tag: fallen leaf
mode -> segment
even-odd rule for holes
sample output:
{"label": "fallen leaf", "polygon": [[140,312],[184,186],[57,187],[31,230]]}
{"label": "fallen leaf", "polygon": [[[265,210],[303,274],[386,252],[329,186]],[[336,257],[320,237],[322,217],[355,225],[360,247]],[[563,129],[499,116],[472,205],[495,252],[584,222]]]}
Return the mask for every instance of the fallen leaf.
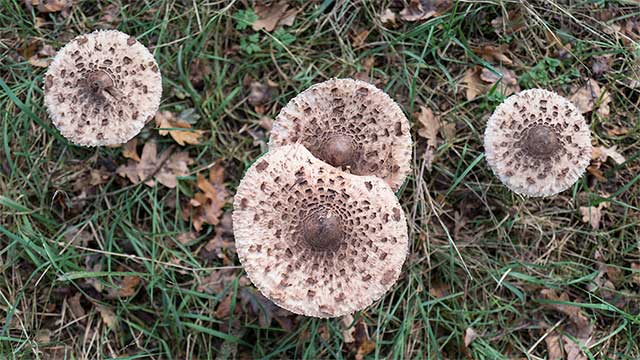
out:
{"label": "fallen leaf", "polygon": [[400,16],[403,20],[412,22],[415,21],[425,20],[445,13],[452,8],[453,4],[452,0],[409,0],[409,2],[404,9],[400,11]]}
{"label": "fallen leaf", "polygon": [[177,239],[180,244],[186,245],[194,241],[197,237],[197,233],[196,233],[192,231],[191,232],[181,233],[176,236],[176,241]]}
{"label": "fallen leaf", "polygon": [[563,360],[563,351],[561,345],[561,336],[554,331],[545,337],[545,341],[547,348],[548,360]]}
{"label": "fallen leaf", "polygon": [[480,94],[484,93],[486,86],[480,78],[479,74],[480,72],[478,67],[474,67],[466,70],[462,83],[466,85],[466,99],[470,101],[476,98]]}
{"label": "fallen leaf", "polygon": [[139,161],[131,160],[125,165],[121,165],[116,171],[119,176],[128,178],[134,184],[138,184],[143,181],[148,186],[153,187],[155,183],[154,179],[160,183],[170,188],[175,188],[177,185],[177,177],[181,176],[185,176],[189,174],[188,166],[193,163],[187,152],[183,152],[171,153],[171,148],[166,149],[159,156],[157,153],[157,145],[153,142],[148,142],[143,147],[142,154]]}
{"label": "fallen leaf", "polygon": [[465,332],[464,341],[465,347],[469,347],[469,346],[478,336],[477,332],[471,327],[468,327]]}
{"label": "fallen leaf", "polygon": [[222,209],[226,203],[228,198],[228,193],[224,184],[224,169],[219,161],[210,169],[208,178],[201,174],[197,174],[197,185],[201,192],[196,193],[190,201],[190,205],[192,209],[190,213],[192,217],[193,225],[196,231],[201,231],[203,224],[219,225]]}
{"label": "fallen leaf", "polygon": [[49,45],[43,45],[36,53],[28,58],[28,61],[32,66],[45,68],[48,67],[56,53],[55,49]]}
{"label": "fallen leaf", "polygon": [[602,163],[606,162],[607,159],[610,158],[617,164],[621,164],[626,161],[625,157],[616,150],[617,146],[615,146],[608,148],[601,146],[597,146],[592,148],[592,160]]}
{"label": "fallen leaf", "polygon": [[430,108],[424,106],[420,106],[420,112],[414,114],[418,124],[420,124],[420,128],[418,130],[418,135],[426,139],[427,141],[427,148],[424,155],[425,160],[427,163],[427,167],[430,171],[434,158],[434,153],[437,148],[437,135],[440,128],[440,120],[435,116]]}
{"label": "fallen leaf", "polygon": [[98,311],[101,317],[104,324],[111,329],[114,329],[117,324],[117,318],[115,314],[109,307],[96,303],[94,303],[94,305]]}
{"label": "fallen leaf", "polygon": [[352,42],[353,47],[361,47],[365,42],[370,32],[370,30],[363,30],[356,33],[351,36]]}
{"label": "fallen leaf", "polygon": [[261,117],[258,123],[262,128],[268,131],[270,131],[272,128],[274,120],[272,118],[268,117]]}
{"label": "fallen leaf", "polygon": [[436,299],[440,299],[449,295],[450,291],[449,285],[446,283],[441,282],[437,281],[432,281],[428,291],[430,295],[431,296]]}
{"label": "fallen leaf", "polygon": [[218,260],[222,259],[223,265],[233,265],[233,261],[231,258],[232,254],[235,254],[235,244],[233,234],[232,216],[230,212],[226,212],[222,217],[219,222],[215,227],[215,234],[198,253],[199,257],[205,260]]}
{"label": "fallen leaf", "polygon": [[79,319],[85,317],[86,313],[84,309],[81,305],[80,303],[80,299],[82,295],[81,293],[76,293],[75,295],[67,299],[67,302],[69,306],[69,308],[75,319]]}
{"label": "fallen leaf", "polygon": [[35,342],[39,344],[39,345],[49,343],[51,340],[51,330],[44,328],[46,329],[41,329],[37,330],[37,331],[34,338]]}
{"label": "fallen leaf", "polygon": [[24,0],[28,8],[36,8],[40,12],[45,13],[60,12],[62,11],[65,17],[69,15],[69,11],[73,4],[73,0]]}
{"label": "fallen leaf", "polygon": [[[185,121],[176,118],[174,114],[168,111],[162,111],[157,113],[156,112],[155,121],[156,125],[159,129],[160,127],[159,134],[165,137],[168,133],[179,145],[183,146],[187,144],[195,145],[200,144],[202,135],[204,134],[204,131],[191,129],[191,125]],[[178,130],[180,129],[186,129],[184,130]]]}
{"label": "fallen leaf", "polygon": [[231,291],[230,293],[225,296],[218,304],[215,309],[214,313],[214,317],[217,319],[224,319],[228,318],[231,313],[232,295]]}
{"label": "fallen leaf", "polygon": [[360,360],[364,359],[366,355],[370,354],[375,348],[375,342],[372,341],[369,336],[366,324],[360,319],[355,326],[355,343],[357,347],[357,350],[355,358],[356,360]]}
{"label": "fallen leaf", "polygon": [[504,44],[497,46],[489,44],[484,45],[480,46],[473,49],[474,53],[479,56],[490,62],[500,64],[508,65],[512,65],[513,61],[504,53],[508,51],[508,45]]}
{"label": "fallen leaf", "polygon": [[387,8],[380,15],[380,21],[384,24],[396,25],[397,19],[396,15],[391,9]]}
{"label": "fallen leaf", "polygon": [[449,143],[453,143],[456,137],[456,131],[457,133],[456,124],[454,123],[447,123],[445,124],[441,124],[440,129],[441,136]]}
{"label": "fallen leaf", "polygon": [[479,76],[482,81],[488,83],[492,86],[497,83],[497,89],[499,93],[505,96],[508,96],[515,93],[520,91],[520,88],[518,84],[517,76],[514,71],[500,66],[494,68],[500,73],[498,74],[486,68],[483,68]]}
{"label": "fallen leaf", "polygon": [[631,263],[631,268],[633,273],[632,278],[632,279],[636,284],[640,286],[640,263]]}
{"label": "fallen leaf", "polygon": [[258,291],[247,287],[244,287],[239,290],[238,295],[239,298],[244,307],[248,309],[252,314],[258,316],[258,322],[261,328],[269,328],[274,320],[286,331],[289,332],[293,331],[294,327],[293,318],[296,315],[276,305]]}
{"label": "fallen leaf", "polygon": [[579,210],[582,216],[582,222],[590,224],[593,230],[597,230],[600,226],[602,215],[602,208],[605,203],[601,203],[596,207],[591,206],[589,207],[580,207]]}
{"label": "fallen leaf", "polygon": [[618,136],[624,136],[628,134],[629,133],[629,129],[628,128],[620,127],[613,127],[615,128],[607,129],[607,135],[611,137]]}
{"label": "fallen leaf", "polygon": [[137,146],[138,142],[137,138],[133,138],[125,144],[123,145],[122,150],[123,157],[134,160],[135,161],[140,161],[140,158],[137,151]]}
{"label": "fallen leaf", "polygon": [[[551,303],[546,306],[557,311],[568,317],[568,319],[575,325],[569,329],[575,337],[584,342],[586,342],[591,336],[593,332],[593,327],[587,316],[582,312],[582,308],[578,306],[564,303]],[[565,293],[558,295],[556,291],[551,289],[542,289],[541,294],[547,299],[558,302],[569,302],[569,296]]]}
{"label": "fallen leaf", "polygon": [[259,5],[254,8],[255,12],[258,18],[252,25],[253,30],[258,31],[263,29],[268,32],[271,32],[276,29],[278,25],[289,26],[293,24],[297,10],[293,9],[287,10],[289,6],[286,1],[278,1],[280,2],[275,2],[269,5]]}
{"label": "fallen leaf", "polygon": [[249,94],[247,100],[249,104],[253,106],[255,111],[260,114],[264,114],[266,111],[266,106],[273,98],[276,93],[277,84],[267,80],[267,84],[264,84],[257,81],[251,81],[248,85],[249,90]]}
{"label": "fallen leaf", "polygon": [[128,275],[123,277],[123,278],[117,293],[118,297],[130,297],[136,294],[137,289],[141,282],[141,277],[133,275]]}
{"label": "fallen leaf", "polygon": [[519,7],[513,9],[509,11],[505,14],[507,16],[500,16],[492,20],[491,23],[492,26],[497,33],[502,33],[502,32],[506,35],[510,35],[514,33],[518,32],[526,28],[526,23],[521,11]]}
{"label": "fallen leaf", "polygon": [[569,99],[578,109],[582,113],[590,112],[597,108],[597,113],[603,117],[608,117],[610,113],[610,105],[611,99],[607,90],[603,91],[598,83],[593,79],[589,79],[586,84],[578,89]]}

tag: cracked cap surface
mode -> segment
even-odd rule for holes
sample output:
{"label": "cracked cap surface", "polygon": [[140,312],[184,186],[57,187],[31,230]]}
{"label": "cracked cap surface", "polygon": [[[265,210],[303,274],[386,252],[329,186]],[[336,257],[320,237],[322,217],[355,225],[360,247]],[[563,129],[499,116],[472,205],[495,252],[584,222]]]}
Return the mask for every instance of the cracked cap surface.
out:
{"label": "cracked cap surface", "polygon": [[234,199],[233,225],[238,255],[249,277],[264,295],[280,306],[295,313],[317,317],[336,317],[362,309],[381,297],[397,280],[408,251],[407,225],[404,214],[396,197],[387,184],[377,177],[350,175],[315,158],[306,148],[299,144],[279,147],[270,151],[254,163],[241,181]]}
{"label": "cracked cap surface", "polygon": [[411,169],[412,144],[409,122],[399,106],[385,92],[366,82],[350,79],[332,79],[312,86],[291,100],[281,111],[274,122],[270,137],[269,147],[274,148],[288,144],[301,143],[317,158],[354,175],[373,175],[382,178],[395,191],[400,188]]}
{"label": "cracked cap surface", "polygon": [[554,195],[572,186],[583,174],[591,159],[591,141],[590,132],[583,116],[569,100],[553,92],[540,89],[532,89],[523,91],[510,97],[498,107],[488,121],[484,136],[484,143],[487,161],[493,171],[505,185],[518,194],[534,197]]}
{"label": "cracked cap surface", "polygon": [[148,49],[133,37],[115,30],[98,31],[78,36],[58,51],[44,77],[45,104],[50,117],[63,136],[75,144],[85,146],[112,145],[125,143],[138,134],[148,120],[154,116],[158,108],[162,93],[161,75],[157,63]]}

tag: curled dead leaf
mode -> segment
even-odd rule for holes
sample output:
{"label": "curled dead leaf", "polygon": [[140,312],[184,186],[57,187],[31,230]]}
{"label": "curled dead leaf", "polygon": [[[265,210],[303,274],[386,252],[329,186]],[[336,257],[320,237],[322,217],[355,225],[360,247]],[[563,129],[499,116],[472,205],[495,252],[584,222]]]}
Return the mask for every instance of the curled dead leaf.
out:
{"label": "curled dead leaf", "polygon": [[165,137],[168,133],[179,145],[183,146],[187,144],[195,145],[200,144],[204,131],[192,129],[191,125],[185,121],[176,118],[174,114],[168,111],[161,111],[156,114],[155,119],[156,126],[160,129],[159,134]]}
{"label": "curled dead leaf", "polygon": [[442,15],[448,11],[453,7],[453,0],[409,0],[408,4],[405,7],[400,13],[400,16],[403,20],[412,22],[429,19],[429,18]]}
{"label": "curled dead leaf", "polygon": [[610,108],[611,98],[608,92],[602,89],[598,83],[598,82],[593,79],[588,79],[585,85],[577,89],[569,99],[578,109],[582,113],[590,112],[597,109],[597,113],[603,117],[608,117],[610,113]]}
{"label": "curled dead leaf", "polygon": [[285,1],[280,1],[278,2],[274,2],[268,5],[259,5],[255,7],[255,12],[258,18],[252,25],[253,30],[258,31],[263,29],[268,32],[271,32],[279,26],[291,26],[294,22],[297,11],[296,9],[289,9],[289,4]]}
{"label": "curled dead leaf", "polygon": [[157,153],[157,145],[153,142],[148,142],[143,147],[142,154],[139,161],[131,160],[125,165],[121,165],[116,171],[119,176],[128,178],[134,184],[138,184],[143,181],[148,186],[153,187],[156,181],[170,188],[175,188],[177,185],[177,177],[181,176],[185,176],[189,174],[188,166],[193,163],[187,152],[181,152],[173,153],[171,148],[166,149],[159,156]]}

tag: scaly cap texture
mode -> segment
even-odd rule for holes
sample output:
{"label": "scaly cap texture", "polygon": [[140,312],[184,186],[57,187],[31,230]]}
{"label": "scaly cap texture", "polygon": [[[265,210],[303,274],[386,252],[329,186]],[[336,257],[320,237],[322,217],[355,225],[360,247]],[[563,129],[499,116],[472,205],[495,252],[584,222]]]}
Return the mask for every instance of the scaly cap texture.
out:
{"label": "scaly cap texture", "polygon": [[520,92],[508,98],[505,102],[498,106],[488,122],[484,137],[484,143],[487,160],[493,171],[506,186],[516,193],[531,197],[550,196],[565,190],[575,183],[583,174],[590,161],[591,155],[591,142],[590,133],[584,118],[572,103],[558,94],[543,89],[533,89]]}
{"label": "scaly cap texture", "polygon": [[322,318],[341,316],[364,308],[379,298],[396,282],[408,252],[408,240],[406,219],[397,199],[385,181],[372,176],[356,176],[348,174],[317,159],[300,144],[279,147],[268,152],[250,167],[240,184],[234,199],[233,225],[238,256],[253,283],[276,304],[295,313]]}
{"label": "scaly cap texture", "polygon": [[67,44],[57,53],[44,78],[45,105],[54,124],[60,131],[62,135],[77,145],[89,146],[122,144],[126,142],[138,134],[148,120],[154,116],[158,108],[162,92],[161,76],[157,63],[148,49],[133,37],[115,30],[106,30],[78,36]]}
{"label": "scaly cap texture", "polygon": [[270,148],[297,143],[304,145],[315,157],[354,175],[373,175],[384,179],[394,191],[399,190],[411,168],[412,142],[408,120],[398,105],[385,92],[366,82],[350,79],[332,79],[312,86],[295,97],[282,109],[273,125],[269,144]]}

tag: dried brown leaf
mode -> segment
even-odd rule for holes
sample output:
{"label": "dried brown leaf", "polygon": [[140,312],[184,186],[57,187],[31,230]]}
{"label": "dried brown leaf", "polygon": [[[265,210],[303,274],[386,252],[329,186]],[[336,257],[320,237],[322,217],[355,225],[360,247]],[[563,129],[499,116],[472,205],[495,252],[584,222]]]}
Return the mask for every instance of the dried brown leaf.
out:
{"label": "dried brown leaf", "polygon": [[349,344],[355,342],[355,332],[354,319],[352,315],[348,314],[340,318],[340,324],[342,329],[342,333],[345,343]]}
{"label": "dried brown leaf", "polygon": [[465,332],[464,341],[465,347],[469,347],[470,344],[479,336],[475,330],[471,327],[468,327]]}
{"label": "dried brown leaf", "polygon": [[132,275],[128,275],[123,277],[123,279],[118,290],[117,297],[130,297],[136,294],[137,289],[140,284],[142,279],[138,276]]}
{"label": "dried brown leaf", "polygon": [[67,299],[67,302],[69,306],[69,308],[75,319],[79,319],[85,316],[86,314],[85,310],[84,309],[81,305],[80,303],[80,299],[82,295],[81,293],[76,293],[75,295]]}
{"label": "dried brown leaf", "polygon": [[47,13],[58,12],[62,11],[64,16],[68,16],[68,13],[71,8],[73,4],[73,0],[25,0],[27,7],[32,8],[36,8],[39,12],[43,13]]}
{"label": "dried brown leaf", "polygon": [[409,0],[409,2],[404,9],[400,11],[400,16],[403,20],[412,22],[429,19],[429,18],[442,15],[452,8],[453,4],[452,0]]}
{"label": "dried brown leaf", "polygon": [[137,151],[137,146],[138,142],[137,138],[133,138],[125,144],[123,145],[122,150],[123,157],[131,159],[135,161],[140,161],[140,158]]}
{"label": "dried brown leaf", "polygon": [[147,142],[143,148],[141,157],[139,162],[131,160],[125,165],[120,166],[116,171],[119,176],[128,178],[134,185],[144,181],[147,186],[154,186],[156,181],[170,188],[175,188],[177,185],[177,177],[188,175],[188,165],[192,165],[193,161],[186,152],[171,153],[170,147],[158,156],[157,151],[157,145],[153,142]]}
{"label": "dried brown leaf", "polygon": [[437,135],[440,128],[440,120],[435,116],[430,108],[424,106],[420,106],[420,111],[414,115],[420,127],[417,134],[427,140],[427,147],[424,156],[425,160],[427,163],[427,169],[431,169],[437,147]]}
{"label": "dried brown leaf", "polygon": [[610,107],[611,97],[607,91],[603,91],[598,83],[593,79],[588,79],[587,83],[583,86],[577,89],[569,99],[578,109],[582,113],[590,112],[597,109],[597,113],[603,117],[608,117],[610,113]]}
{"label": "dried brown leaf", "polygon": [[[567,316],[574,326],[573,329],[573,335],[583,341],[589,338],[593,332],[593,328],[587,316],[582,312],[582,308],[575,305],[563,303],[552,303],[547,305],[548,307],[557,311]],[[556,291],[551,289],[543,289],[541,292],[544,297],[550,300],[558,302],[569,302],[569,296],[565,293],[558,295]]]}
{"label": "dried brown leaf", "polygon": [[[157,112],[155,119],[156,127],[160,128],[159,134],[165,137],[168,133],[179,145],[183,146],[187,144],[195,145],[200,144],[204,131],[200,130],[193,130],[190,124],[184,121],[177,119],[174,114],[168,111]],[[180,129],[186,129],[184,130],[178,130]]]}
{"label": "dried brown leaf", "polygon": [[203,224],[219,225],[222,209],[226,203],[228,198],[228,193],[224,184],[224,169],[219,161],[210,169],[208,178],[201,174],[197,174],[197,185],[201,192],[196,193],[190,201],[192,209],[193,224],[196,231],[201,231]]}
{"label": "dried brown leaf", "polygon": [[475,99],[480,94],[484,93],[486,86],[480,78],[478,68],[474,68],[466,69],[464,77],[462,81],[466,88],[466,99],[471,100]]}
{"label": "dried brown leaf", "polygon": [[582,216],[582,221],[591,225],[592,229],[595,230],[599,229],[602,217],[602,210],[605,206],[606,203],[602,202],[596,207],[591,206],[587,207],[580,207],[579,210]]}
{"label": "dried brown leaf", "polygon": [[387,8],[380,15],[380,21],[384,24],[386,24],[395,25],[397,21],[397,16],[391,9]]}
{"label": "dried brown leaf", "polygon": [[609,157],[617,164],[621,164],[626,161],[625,157],[617,151],[617,146],[615,146],[608,148],[601,146],[596,146],[592,148],[592,160],[600,163],[604,163]]}
{"label": "dried brown leaf", "polygon": [[499,46],[488,44],[486,44],[473,49],[474,53],[488,61],[494,63],[502,64],[507,65],[512,65],[513,61],[505,54],[508,50],[508,45],[504,44]]}
{"label": "dried brown leaf", "polygon": [[520,88],[518,84],[517,76],[514,71],[503,67],[498,66],[494,68],[500,73],[498,74],[486,68],[483,68],[479,76],[482,81],[489,83],[491,87],[498,82],[497,89],[503,96],[508,96],[515,93],[520,91]]}
{"label": "dried brown leaf", "polygon": [[563,352],[561,344],[561,336],[554,331],[545,337],[545,341],[547,348],[548,360],[563,360]]}
{"label": "dried brown leaf", "polygon": [[111,329],[115,328],[118,322],[118,320],[114,312],[109,307],[96,303],[94,303],[95,308],[97,309],[101,317],[104,324]]}
{"label": "dried brown leaf", "polygon": [[252,25],[253,30],[258,31],[263,29],[268,32],[271,32],[276,29],[278,25],[293,25],[297,11],[292,9],[292,10],[287,11],[289,4],[285,1],[278,1],[280,2],[275,2],[269,5],[260,5],[255,7],[255,12],[258,18]]}

